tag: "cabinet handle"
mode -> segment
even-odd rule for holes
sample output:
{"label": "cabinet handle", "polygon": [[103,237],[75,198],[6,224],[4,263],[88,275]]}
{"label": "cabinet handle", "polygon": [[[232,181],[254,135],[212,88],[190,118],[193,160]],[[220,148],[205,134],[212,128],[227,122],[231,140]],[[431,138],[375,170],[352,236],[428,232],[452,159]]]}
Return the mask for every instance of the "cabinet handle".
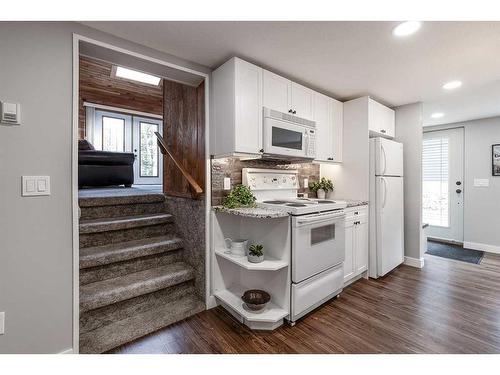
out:
{"label": "cabinet handle", "polygon": [[295,110],[291,113],[296,114],[296,111]]}
{"label": "cabinet handle", "polygon": [[260,153],[264,153],[264,149],[260,149],[259,151]]}
{"label": "cabinet handle", "polygon": [[358,215],[360,213],[356,211],[356,212],[353,213],[356,215]]}
{"label": "cabinet handle", "polygon": [[328,157],[327,160],[333,160],[333,158],[332,157]]}
{"label": "cabinet handle", "polygon": [[382,129],[381,132],[382,133],[386,133],[386,130]]}
{"label": "cabinet handle", "polygon": [[293,110],[291,109],[289,109],[288,113],[293,113]]}

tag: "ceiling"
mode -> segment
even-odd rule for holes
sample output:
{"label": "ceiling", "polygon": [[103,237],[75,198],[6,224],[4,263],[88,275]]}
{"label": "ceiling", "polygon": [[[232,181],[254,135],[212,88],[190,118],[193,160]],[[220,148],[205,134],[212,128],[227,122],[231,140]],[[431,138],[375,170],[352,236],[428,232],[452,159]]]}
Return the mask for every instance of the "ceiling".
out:
{"label": "ceiling", "polygon": [[[424,103],[424,125],[434,125],[500,115],[500,22],[424,22],[419,32],[404,38],[394,37],[391,32],[397,22],[204,22],[84,22],[89,26],[214,69],[233,56],[238,56],[341,100],[346,100],[368,94],[387,105],[396,106],[420,101]],[[441,84],[454,79],[463,81],[463,86],[451,92],[443,90]],[[446,113],[441,119],[431,119],[430,114],[436,111]]]}

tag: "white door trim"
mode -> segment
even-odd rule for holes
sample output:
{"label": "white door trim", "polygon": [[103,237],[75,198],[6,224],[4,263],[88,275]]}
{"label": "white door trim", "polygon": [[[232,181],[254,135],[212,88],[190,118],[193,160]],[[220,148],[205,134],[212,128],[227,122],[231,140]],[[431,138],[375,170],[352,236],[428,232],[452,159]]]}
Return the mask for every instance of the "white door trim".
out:
{"label": "white door trim", "polygon": [[83,106],[87,108],[93,108],[106,111],[122,113],[150,118],[158,119],[162,120],[163,116],[146,112],[139,111],[135,110],[130,110],[119,107],[105,105],[97,104],[89,102],[85,102],[84,101]]}
{"label": "white door trim", "polygon": [[78,194],[78,145],[79,131],[78,127],[79,101],[79,43],[84,42],[133,56],[145,60],[194,74],[203,78],[205,82],[205,161],[206,165],[205,172],[205,252],[206,260],[205,264],[206,304],[213,300],[210,289],[211,271],[210,262],[210,234],[209,230],[211,203],[211,180],[209,151],[210,127],[209,95],[210,89],[210,78],[209,74],[175,64],[156,58],[129,50],[75,33],[73,33],[73,72],[72,77],[73,81],[72,102],[72,169],[71,173],[72,183],[72,231],[73,239],[72,243],[73,253],[73,353],[79,354],[79,217]]}

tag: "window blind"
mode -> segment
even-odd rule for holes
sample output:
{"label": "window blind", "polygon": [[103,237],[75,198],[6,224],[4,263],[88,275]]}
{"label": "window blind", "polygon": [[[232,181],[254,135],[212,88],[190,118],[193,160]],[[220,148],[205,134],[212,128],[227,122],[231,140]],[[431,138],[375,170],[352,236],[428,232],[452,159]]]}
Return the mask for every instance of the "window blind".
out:
{"label": "window blind", "polygon": [[431,225],[448,227],[449,223],[449,188],[448,183],[449,177],[449,139],[442,137],[440,138],[429,138],[423,140],[422,168],[423,182],[423,221]]}

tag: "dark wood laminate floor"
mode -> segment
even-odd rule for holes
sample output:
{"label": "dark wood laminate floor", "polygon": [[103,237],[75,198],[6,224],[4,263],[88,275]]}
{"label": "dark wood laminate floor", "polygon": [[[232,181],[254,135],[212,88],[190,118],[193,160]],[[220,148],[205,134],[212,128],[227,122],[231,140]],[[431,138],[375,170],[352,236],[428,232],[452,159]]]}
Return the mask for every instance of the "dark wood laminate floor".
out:
{"label": "dark wood laminate floor", "polygon": [[340,299],[331,301],[298,322],[294,328],[286,325],[272,332],[252,331],[236,321],[220,307],[207,311],[116,349],[113,353],[500,353],[500,256],[486,255],[480,265],[472,264],[426,255],[424,268],[420,270],[406,266],[401,266],[383,279],[375,280],[361,280],[345,289]]}

